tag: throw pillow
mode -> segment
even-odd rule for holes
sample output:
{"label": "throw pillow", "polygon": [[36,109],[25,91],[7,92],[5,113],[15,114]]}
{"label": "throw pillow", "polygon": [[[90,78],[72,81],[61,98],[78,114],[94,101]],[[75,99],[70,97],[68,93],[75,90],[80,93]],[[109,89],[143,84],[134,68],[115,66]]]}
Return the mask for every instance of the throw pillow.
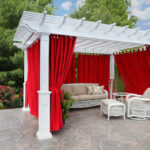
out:
{"label": "throw pillow", "polygon": [[87,94],[89,95],[93,94],[93,86],[87,86]]}
{"label": "throw pillow", "polygon": [[143,98],[150,98],[150,88],[147,88],[144,93],[143,96]]}
{"label": "throw pillow", "polygon": [[103,92],[104,86],[93,86],[93,94],[103,94]]}

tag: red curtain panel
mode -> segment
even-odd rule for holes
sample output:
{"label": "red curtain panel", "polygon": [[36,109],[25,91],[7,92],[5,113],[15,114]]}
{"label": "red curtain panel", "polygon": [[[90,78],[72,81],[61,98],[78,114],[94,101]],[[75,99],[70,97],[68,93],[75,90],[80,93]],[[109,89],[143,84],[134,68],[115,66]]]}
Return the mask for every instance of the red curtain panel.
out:
{"label": "red curtain panel", "polygon": [[117,66],[120,78],[123,79],[124,84],[125,88],[125,91],[128,92],[132,93],[143,94],[143,93],[150,85],[150,70],[148,67],[148,62],[146,58],[147,58],[147,51],[139,51],[137,52],[127,53],[121,54],[117,54],[115,55],[115,59]]}
{"label": "red curtain panel", "polygon": [[37,91],[39,91],[40,87],[40,40],[37,41],[37,42],[33,44],[29,49],[28,47],[27,54],[28,66],[28,70],[26,86],[26,96],[25,107],[28,107],[28,105],[30,109],[30,113],[35,116],[38,117],[38,95]]}
{"label": "red curtain panel", "polygon": [[80,83],[99,83],[99,85],[104,85],[104,88],[108,90],[109,80],[109,68],[110,56],[106,55],[89,55],[79,54],[78,57],[77,74],[77,82]]}
{"label": "red curtain panel", "polygon": [[150,45],[148,46],[147,46],[146,50],[147,48],[147,59],[149,67],[150,69]]}
{"label": "red curtain panel", "polygon": [[73,55],[70,67],[66,78],[64,83],[76,83],[76,67],[75,58],[75,54],[73,54]]}
{"label": "red curtain panel", "polygon": [[62,115],[60,99],[61,92],[60,88],[64,82],[65,80],[70,67],[73,55],[74,48],[76,40],[76,37],[64,36],[55,35],[51,35],[50,38],[50,71],[49,82],[51,94],[51,104],[50,123],[51,124],[50,129],[52,131],[57,131],[61,129],[61,127],[63,127]]}

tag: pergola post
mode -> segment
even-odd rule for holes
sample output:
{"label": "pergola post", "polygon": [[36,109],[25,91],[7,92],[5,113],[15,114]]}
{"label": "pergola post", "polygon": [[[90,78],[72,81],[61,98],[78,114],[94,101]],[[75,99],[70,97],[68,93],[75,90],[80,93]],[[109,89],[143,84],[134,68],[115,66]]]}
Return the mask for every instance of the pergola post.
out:
{"label": "pergola post", "polygon": [[26,97],[25,99],[26,95],[26,84],[27,78],[28,68],[27,55],[27,49],[25,49],[24,52],[24,77],[23,90],[23,106],[22,111],[30,111],[29,107],[26,108],[25,105],[25,101]]}
{"label": "pergola post", "polygon": [[110,77],[109,87],[110,97],[112,100],[113,89],[114,75],[114,55],[112,55],[114,54],[110,55],[110,76],[109,79]]}
{"label": "pergola post", "polygon": [[38,91],[39,95],[39,105],[38,118],[39,116],[38,125],[38,130],[36,134],[36,135],[39,140],[48,139],[52,138],[52,135],[50,131],[50,94],[51,92],[49,90],[49,35],[47,34],[41,34],[40,39],[40,91]]}

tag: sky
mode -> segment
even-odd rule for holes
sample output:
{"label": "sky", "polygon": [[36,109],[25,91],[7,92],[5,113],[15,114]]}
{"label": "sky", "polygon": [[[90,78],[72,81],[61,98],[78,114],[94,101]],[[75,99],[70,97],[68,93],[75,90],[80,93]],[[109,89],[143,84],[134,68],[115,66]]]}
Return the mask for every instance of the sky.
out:
{"label": "sky", "polygon": [[[137,28],[141,28],[143,30],[149,30],[150,28],[150,0],[131,0],[131,4],[132,3],[130,10],[131,9],[132,14],[138,17],[138,21],[136,27]],[[85,0],[54,0],[54,3],[57,9],[55,15],[61,16],[68,15],[68,17],[71,12],[74,12],[74,10],[79,8],[79,7],[83,5]]]}

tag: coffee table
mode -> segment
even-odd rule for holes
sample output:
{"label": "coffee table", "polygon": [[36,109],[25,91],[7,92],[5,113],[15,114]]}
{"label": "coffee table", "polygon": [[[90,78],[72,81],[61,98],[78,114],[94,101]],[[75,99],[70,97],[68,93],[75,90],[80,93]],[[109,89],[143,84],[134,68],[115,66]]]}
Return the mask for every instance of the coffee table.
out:
{"label": "coffee table", "polygon": [[125,97],[129,94],[131,93],[123,92],[114,92],[113,95],[113,99],[117,99],[116,100],[118,99],[115,97],[120,97],[121,98],[121,102],[125,103],[124,98]]}

